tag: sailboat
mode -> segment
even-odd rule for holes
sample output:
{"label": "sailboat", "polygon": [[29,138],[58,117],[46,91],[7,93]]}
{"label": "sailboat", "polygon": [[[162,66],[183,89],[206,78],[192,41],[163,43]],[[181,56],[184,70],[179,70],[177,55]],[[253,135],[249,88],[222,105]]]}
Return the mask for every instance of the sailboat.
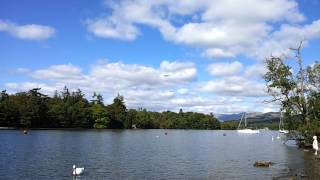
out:
{"label": "sailboat", "polygon": [[288,133],[289,131],[284,129],[283,126],[284,128],[282,112],[280,112],[280,116],[279,127],[279,132],[282,133]]}
{"label": "sailboat", "polygon": [[[241,119],[238,126],[237,131],[239,133],[255,134],[260,133],[260,131],[258,130],[254,130],[247,128],[247,120],[245,111],[242,115]],[[244,121],[245,125],[245,129],[240,129],[241,124],[243,120],[244,119],[245,123]]]}

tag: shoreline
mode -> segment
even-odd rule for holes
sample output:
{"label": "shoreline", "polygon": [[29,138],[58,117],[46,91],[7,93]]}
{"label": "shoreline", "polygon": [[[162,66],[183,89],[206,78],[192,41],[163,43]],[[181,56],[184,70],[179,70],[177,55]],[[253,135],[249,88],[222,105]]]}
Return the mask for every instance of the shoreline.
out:
{"label": "shoreline", "polygon": [[[15,127],[0,127],[0,131],[3,130],[153,130],[157,129],[162,130],[203,130],[226,131],[235,131],[238,129],[172,129],[154,128],[146,129],[140,128],[122,129],[117,129],[99,128],[83,128],[79,127],[61,128],[33,128]],[[276,130],[268,130],[271,131],[278,131]],[[262,128],[261,130],[263,130]]]}

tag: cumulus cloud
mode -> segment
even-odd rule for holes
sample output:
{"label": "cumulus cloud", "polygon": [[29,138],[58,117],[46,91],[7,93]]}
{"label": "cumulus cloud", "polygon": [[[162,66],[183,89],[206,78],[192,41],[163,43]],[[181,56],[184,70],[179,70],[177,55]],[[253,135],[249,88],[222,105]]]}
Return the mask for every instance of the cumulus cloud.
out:
{"label": "cumulus cloud", "polygon": [[[123,1],[114,1],[106,3],[111,9],[111,14],[96,18],[88,19],[86,24],[89,32],[99,37],[108,38],[114,38],[124,40],[133,40],[142,34],[139,30],[139,25],[145,25],[159,30],[162,35],[166,40],[195,47],[199,47],[203,49],[202,55],[209,57],[234,57],[238,55],[244,55],[257,58],[262,59],[274,52],[287,53],[287,49],[303,39],[308,41],[320,37],[319,26],[319,20],[309,24],[304,23],[305,17],[299,10],[297,1],[291,0],[245,0],[241,1],[233,0],[212,0],[164,1],[125,0]],[[181,23],[175,23],[177,19],[183,19]],[[280,25],[280,29],[274,28]]]}
{"label": "cumulus cloud", "polygon": [[266,68],[265,64],[264,64],[258,63],[260,64],[254,64],[250,66],[247,67],[244,73],[245,76],[248,77],[252,77],[259,78],[263,77],[263,76],[266,72],[267,71]]}
{"label": "cumulus cloud", "polygon": [[[215,79],[205,82],[201,82],[197,81],[197,70],[194,63],[190,62],[176,61],[162,61],[158,67],[154,67],[136,64],[127,64],[120,62],[115,62],[100,61],[91,65],[89,70],[85,71],[81,68],[72,64],[67,64],[53,65],[46,68],[33,70],[29,69],[17,68],[20,73],[24,74],[30,78],[30,81],[24,82],[9,82],[4,85],[10,92],[25,91],[36,87],[41,89],[42,93],[52,95],[55,90],[61,91],[65,85],[72,90],[79,88],[90,98],[94,91],[104,95],[105,103],[111,103],[113,98],[119,93],[125,97],[125,102],[129,108],[138,108],[140,107],[155,111],[162,111],[166,110],[177,111],[181,108],[185,111],[192,111],[208,113],[240,112],[246,110],[255,111],[264,109],[259,109],[258,102],[254,102],[248,103],[248,98],[255,97],[260,97],[265,95],[263,91],[264,86],[258,82],[241,77],[232,76],[226,72],[220,73],[219,79]],[[224,66],[238,66],[245,69],[238,61],[227,64]]]}
{"label": "cumulus cloud", "polygon": [[0,19],[0,31],[8,32],[10,34],[15,37],[20,39],[31,40],[44,40],[52,37],[55,33],[55,29],[49,26],[47,26],[35,24],[19,25],[9,21],[4,21]]}
{"label": "cumulus cloud", "polygon": [[83,77],[81,75],[82,73],[80,68],[75,66],[71,64],[63,64],[61,65],[53,65],[48,68],[44,69],[37,70],[31,73],[30,74],[31,77],[35,79],[44,79],[51,80],[62,79],[79,78]]}
{"label": "cumulus cloud", "polygon": [[306,43],[310,40],[318,38],[320,38],[320,20],[316,20],[310,24],[303,25],[289,24],[283,24],[278,31],[274,31],[274,32],[270,34],[270,38],[262,43],[261,43],[259,48],[257,48],[253,51],[251,51],[251,55],[260,58],[258,59],[263,59],[271,54],[278,56],[283,55],[287,55],[293,52],[288,49],[291,48],[296,48],[299,44],[300,41],[304,40],[305,44]]}
{"label": "cumulus cloud", "polygon": [[114,38],[124,40],[134,40],[139,33],[138,29],[134,26],[131,24],[122,23],[112,22],[112,20],[104,19],[99,19],[95,21],[91,20],[87,21],[88,26],[88,30],[97,36],[107,38]]}
{"label": "cumulus cloud", "polygon": [[233,52],[224,50],[225,49],[215,48],[208,48],[210,49],[206,49],[202,54],[203,56],[208,57],[233,57],[236,55]]}
{"label": "cumulus cloud", "polygon": [[[92,65],[89,73],[83,73],[81,68],[71,64],[52,65],[52,66],[43,69],[22,71],[27,75],[34,80],[47,80],[53,83],[64,84],[70,87],[78,87],[85,90],[89,90],[92,89],[103,92],[120,90],[128,88],[149,88],[170,87],[187,84],[196,80],[197,70],[194,63],[188,62],[171,61],[173,62],[165,61],[161,62],[160,67],[158,68],[135,64],[125,64],[121,62],[117,62],[109,63],[101,60],[100,62]],[[19,67],[18,71],[21,71]]]}
{"label": "cumulus cloud", "polygon": [[45,83],[29,82],[24,82],[22,83],[7,83],[4,85],[12,91],[13,91],[17,92],[30,90],[34,88],[41,88],[41,92],[47,94],[53,94],[56,89],[60,89],[62,87],[57,86],[49,85]]}
{"label": "cumulus cloud", "polygon": [[214,63],[210,64],[207,66],[207,70],[211,76],[230,76],[235,75],[240,73],[243,67],[242,63],[235,61],[236,62],[228,63]]}
{"label": "cumulus cloud", "polygon": [[94,65],[91,73],[91,77],[98,79],[103,79],[107,80],[120,82],[129,86],[154,86],[159,87],[170,86],[178,84],[182,84],[194,81],[197,75],[197,70],[194,63],[188,62],[179,62],[175,61],[171,62],[167,61],[163,61],[158,69],[151,67],[141,65],[133,64],[132,65],[119,62],[113,63],[101,63],[98,65]]}
{"label": "cumulus cloud", "polygon": [[266,96],[265,85],[262,83],[256,82],[240,76],[233,76],[229,77],[225,77],[227,78],[213,80],[203,83],[199,88],[200,91],[207,92],[217,93],[225,95],[236,96],[246,96],[257,97]]}

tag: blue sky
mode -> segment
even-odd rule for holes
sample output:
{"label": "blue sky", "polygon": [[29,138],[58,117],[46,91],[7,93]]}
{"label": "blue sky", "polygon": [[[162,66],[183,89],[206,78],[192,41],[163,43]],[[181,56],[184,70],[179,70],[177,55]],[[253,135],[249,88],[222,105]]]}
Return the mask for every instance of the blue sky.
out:
{"label": "blue sky", "polygon": [[[0,89],[6,89],[12,93],[26,90],[35,87],[41,87],[43,92],[50,94],[56,89],[61,90],[64,85],[74,89],[81,88],[89,98],[94,91],[104,94],[105,103],[110,103],[113,97],[119,93],[123,95],[127,104],[130,108],[144,107],[154,111],[171,110],[176,111],[180,108],[190,111],[222,113],[230,113],[246,111],[277,111],[277,104],[263,104],[262,101],[269,98],[265,92],[265,86],[261,76],[265,71],[263,61],[269,54],[284,55],[290,59],[292,54],[287,48],[297,46],[300,40],[304,39],[303,57],[307,66],[320,58],[319,50],[320,46],[320,1],[266,0],[247,0],[243,1],[233,0],[207,0],[171,1],[167,0],[151,1],[134,0],[112,1],[42,1],[38,0],[24,1],[7,0],[1,1],[0,12]],[[295,63],[289,60],[291,65]]]}

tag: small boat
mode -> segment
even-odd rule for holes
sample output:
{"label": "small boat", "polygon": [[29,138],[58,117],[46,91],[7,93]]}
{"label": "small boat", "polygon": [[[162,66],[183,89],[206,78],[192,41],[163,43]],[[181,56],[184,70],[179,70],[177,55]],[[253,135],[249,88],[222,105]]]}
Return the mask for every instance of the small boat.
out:
{"label": "small boat", "polygon": [[279,132],[281,133],[285,133],[286,134],[290,132],[288,130],[280,129]]}
{"label": "small boat", "polygon": [[245,129],[241,129],[236,131],[240,133],[254,134],[260,133],[260,131],[259,130]]}
{"label": "small boat", "polygon": [[[238,126],[237,131],[239,133],[252,134],[256,134],[261,132],[259,130],[255,130],[247,128],[247,122],[246,113],[243,113],[242,118],[241,116],[240,122]],[[245,127],[244,129],[240,129],[242,121],[243,121],[244,118]]]}

